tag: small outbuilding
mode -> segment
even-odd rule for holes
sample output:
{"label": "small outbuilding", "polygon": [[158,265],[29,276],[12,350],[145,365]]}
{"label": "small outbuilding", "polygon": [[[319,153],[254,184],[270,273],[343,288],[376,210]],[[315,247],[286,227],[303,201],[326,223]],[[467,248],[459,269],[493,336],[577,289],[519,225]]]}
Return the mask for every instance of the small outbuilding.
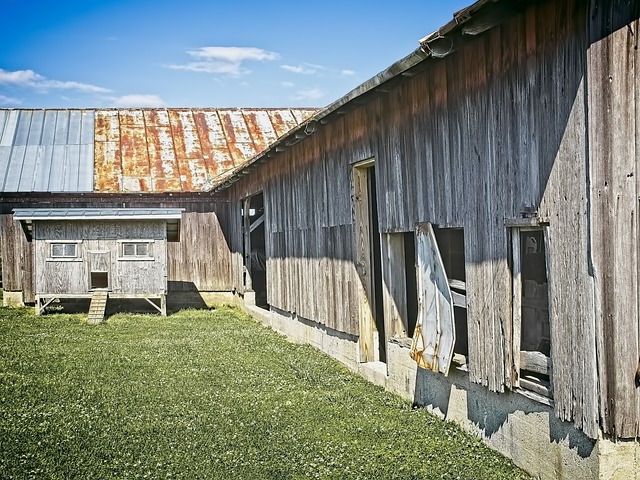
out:
{"label": "small outbuilding", "polygon": [[183,208],[69,208],[65,209],[14,209],[14,219],[20,221],[28,240],[33,242],[36,314],[39,314],[56,299],[92,298],[89,321],[100,321],[103,317],[107,298],[141,298],[146,300],[162,314],[166,316],[167,272],[167,242],[179,240],[180,224]]}

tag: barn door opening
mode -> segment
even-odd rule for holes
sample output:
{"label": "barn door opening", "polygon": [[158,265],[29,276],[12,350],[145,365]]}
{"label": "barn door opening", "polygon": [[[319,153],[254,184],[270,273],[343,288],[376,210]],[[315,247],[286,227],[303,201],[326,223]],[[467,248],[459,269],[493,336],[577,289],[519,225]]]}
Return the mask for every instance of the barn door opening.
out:
{"label": "barn door opening", "polygon": [[430,223],[419,223],[416,228],[417,279],[418,295],[418,319],[412,346],[412,356],[420,367],[447,375],[453,356],[456,339],[456,333],[454,311],[454,297],[450,288],[444,263],[442,259],[433,227]]}
{"label": "barn door opening", "polygon": [[374,160],[370,160],[356,165],[353,170],[353,183],[354,217],[356,233],[356,265],[360,281],[358,285],[359,309],[359,328],[360,336],[359,341],[360,361],[365,362],[377,361],[386,362],[386,335],[384,321],[383,290],[381,266],[381,242],[378,221],[376,184]]}
{"label": "barn door opening", "polygon": [[89,290],[105,289],[106,290],[110,289],[110,251],[88,251],[89,273]]}
{"label": "barn door opening", "polygon": [[512,228],[513,268],[513,313],[515,385],[547,397],[552,397],[552,372],[551,343],[547,271],[548,239],[547,230],[543,227]]}
{"label": "barn door opening", "polygon": [[244,270],[245,292],[253,292],[255,296],[255,305],[268,310],[267,293],[267,272],[266,255],[264,194],[260,193],[244,199],[242,211],[243,218],[244,254]]}

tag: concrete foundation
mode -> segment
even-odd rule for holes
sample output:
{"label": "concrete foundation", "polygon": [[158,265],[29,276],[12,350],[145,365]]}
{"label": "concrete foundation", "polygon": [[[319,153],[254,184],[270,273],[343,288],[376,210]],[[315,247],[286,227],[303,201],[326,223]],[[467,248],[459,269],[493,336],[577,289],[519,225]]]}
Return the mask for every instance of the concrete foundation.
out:
{"label": "concrete foundation", "polygon": [[3,307],[22,307],[25,305],[23,299],[23,295],[21,291],[15,292],[3,291]]}
{"label": "concrete foundation", "polygon": [[554,414],[551,406],[516,392],[492,393],[486,387],[470,382],[464,366],[452,366],[448,377],[418,368],[409,355],[409,341],[392,341],[387,344],[387,362],[358,363],[358,338],[336,331],[286,312],[265,310],[242,302],[242,307],[256,319],[295,342],[310,344],[343,363],[354,372],[418,405],[423,406],[442,419],[456,422],[466,430],[482,438],[487,445],[508,457],[517,465],[536,477],[543,479],[640,479],[639,469],[640,449],[637,441],[611,441],[605,438],[591,439],[569,423],[560,421]]}

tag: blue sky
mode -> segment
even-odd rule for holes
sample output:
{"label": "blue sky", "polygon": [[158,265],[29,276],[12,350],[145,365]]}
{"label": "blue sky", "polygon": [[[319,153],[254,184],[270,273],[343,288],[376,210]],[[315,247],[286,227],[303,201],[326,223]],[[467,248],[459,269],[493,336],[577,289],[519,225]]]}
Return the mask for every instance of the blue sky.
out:
{"label": "blue sky", "polygon": [[473,3],[469,0],[366,1],[354,0],[293,1],[135,0],[0,0],[0,107],[31,108],[124,107],[322,107],[339,98],[417,48],[418,40],[451,20],[453,12]]}

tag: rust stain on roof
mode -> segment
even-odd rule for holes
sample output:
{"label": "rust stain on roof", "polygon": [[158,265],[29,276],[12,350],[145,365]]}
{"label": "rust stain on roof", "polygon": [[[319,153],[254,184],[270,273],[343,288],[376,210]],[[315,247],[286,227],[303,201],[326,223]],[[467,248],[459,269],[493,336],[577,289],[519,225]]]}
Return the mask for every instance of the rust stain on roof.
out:
{"label": "rust stain on roof", "polygon": [[111,109],[95,111],[95,159],[94,184],[97,192],[158,192],[201,191],[216,178],[246,163],[280,137],[316,113],[316,109]]}

